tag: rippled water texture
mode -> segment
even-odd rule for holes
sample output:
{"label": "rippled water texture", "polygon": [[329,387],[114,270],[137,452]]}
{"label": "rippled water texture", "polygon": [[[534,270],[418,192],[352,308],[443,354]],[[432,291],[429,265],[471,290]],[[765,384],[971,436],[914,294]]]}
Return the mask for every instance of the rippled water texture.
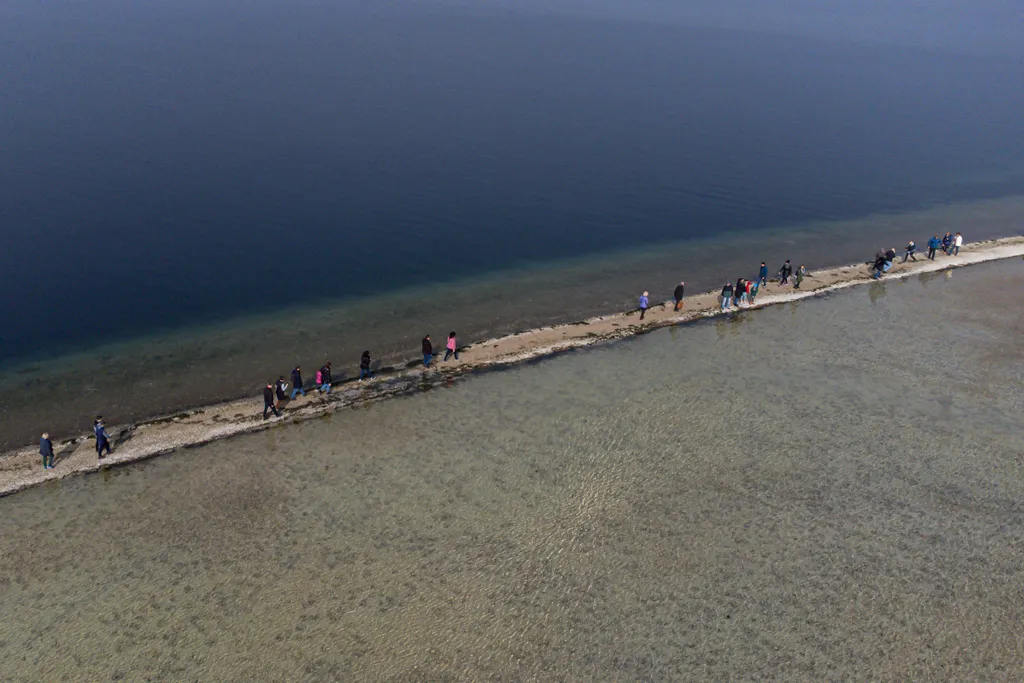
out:
{"label": "rippled water texture", "polygon": [[1024,529],[1019,503],[1024,495],[1024,385],[1019,294],[1024,290],[1024,264],[1019,259],[903,282],[889,282],[709,323],[659,331],[637,339],[461,381],[445,388],[189,451],[0,499],[0,525],[6,550],[0,558],[0,652],[5,680],[158,680],[565,680],[822,679],[836,678],[1020,680],[1024,651],[1017,633],[1024,614],[1019,551]]}

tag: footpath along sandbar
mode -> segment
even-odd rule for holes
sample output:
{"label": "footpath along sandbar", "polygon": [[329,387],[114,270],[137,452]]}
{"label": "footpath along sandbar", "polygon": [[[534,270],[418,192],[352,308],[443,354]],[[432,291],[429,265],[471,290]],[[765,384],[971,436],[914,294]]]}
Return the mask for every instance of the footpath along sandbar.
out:
{"label": "footpath along sandbar", "polygon": [[[722,313],[718,291],[687,296],[682,311],[675,312],[671,301],[653,304],[641,323],[637,311],[606,315],[571,323],[545,327],[474,343],[461,349],[458,362],[441,363],[437,358],[428,371],[417,360],[396,368],[381,370],[372,382],[349,381],[336,386],[330,396],[319,396],[315,390],[283,405],[282,417],[263,420],[261,396],[185,411],[176,414],[109,428],[115,449],[112,455],[98,461],[92,434],[82,435],[54,444],[56,469],[43,470],[36,444],[0,456],[0,497],[74,474],[87,473],[164,454],[224,438],[318,417],[330,412],[420,390],[474,371],[505,366],[577,348],[628,337],[671,325],[770,306],[872,282],[870,266],[855,264],[810,273],[799,290],[772,282],[760,292],[755,304]],[[883,281],[1003,259],[1024,256],[1024,237],[1019,236],[967,244],[956,257],[939,254],[933,262],[919,253],[917,262],[896,263]]]}

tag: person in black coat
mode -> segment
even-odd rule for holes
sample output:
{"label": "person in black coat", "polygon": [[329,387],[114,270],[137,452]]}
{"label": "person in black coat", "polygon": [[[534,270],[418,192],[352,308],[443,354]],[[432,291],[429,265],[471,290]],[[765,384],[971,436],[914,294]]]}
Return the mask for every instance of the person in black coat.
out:
{"label": "person in black coat", "polygon": [[360,382],[365,378],[372,378],[373,374],[371,370],[371,356],[369,351],[365,350],[361,356],[360,367]]}
{"label": "person in black coat", "polygon": [[675,288],[673,295],[674,300],[675,304],[674,310],[679,311],[681,305],[684,298],[685,286],[685,282],[680,282]]}
{"label": "person in black coat", "polygon": [[275,405],[275,398],[273,386],[270,382],[263,389],[264,404],[263,415],[263,420],[267,419],[268,410],[272,411],[276,417],[281,417]]}
{"label": "person in black coat", "polygon": [[421,345],[422,349],[424,366],[428,368],[433,357],[433,352],[431,340],[429,335],[426,335],[423,339]]}
{"label": "person in black coat", "polygon": [[332,382],[331,365],[329,361],[318,371],[317,380],[318,385],[317,388],[322,393],[330,393]]}
{"label": "person in black coat", "polygon": [[791,262],[788,258],[780,269],[779,273],[780,277],[780,285],[784,285],[788,284],[789,278],[792,273],[792,267]]}
{"label": "person in black coat", "polygon": [[303,382],[301,374],[301,366],[296,366],[291,372],[292,389],[290,397],[291,401],[295,399],[297,393],[301,393],[302,397],[306,395],[303,387]]}

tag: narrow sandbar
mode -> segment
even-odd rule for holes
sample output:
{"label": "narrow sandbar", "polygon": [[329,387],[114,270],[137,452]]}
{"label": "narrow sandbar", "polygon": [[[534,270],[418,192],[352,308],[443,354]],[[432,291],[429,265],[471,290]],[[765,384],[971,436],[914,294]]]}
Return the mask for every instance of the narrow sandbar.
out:
{"label": "narrow sandbar", "polygon": [[[800,290],[769,283],[754,305],[722,314],[717,292],[707,292],[686,297],[682,311],[674,311],[671,302],[654,304],[641,323],[636,311],[599,316],[576,322],[535,329],[475,343],[460,350],[460,360],[443,364],[436,359],[432,368],[426,371],[414,360],[395,370],[380,373],[376,379],[363,383],[351,381],[339,385],[329,397],[318,396],[315,391],[285,404],[281,418],[262,420],[262,401],[258,396],[109,428],[114,438],[114,454],[98,461],[91,435],[84,434],[55,444],[56,469],[44,471],[35,444],[0,456],[0,495],[6,495],[49,481],[140,460],[244,433],[317,417],[341,409],[416,391],[476,370],[505,366],[573,349],[649,332],[658,328],[721,315],[742,315],[747,311],[872,282],[870,268],[862,263],[811,272]],[[897,263],[883,281],[1003,259],[1024,256],[1024,237],[1017,236],[966,245],[957,256],[939,255],[934,262],[921,257],[915,262]]]}

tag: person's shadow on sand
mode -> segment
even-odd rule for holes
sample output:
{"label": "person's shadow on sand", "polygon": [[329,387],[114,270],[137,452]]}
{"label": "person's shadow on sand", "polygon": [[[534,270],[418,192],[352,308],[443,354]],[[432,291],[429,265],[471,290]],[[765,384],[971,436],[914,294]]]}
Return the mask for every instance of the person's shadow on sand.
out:
{"label": "person's shadow on sand", "polygon": [[77,440],[72,440],[59,452],[55,454],[53,463],[55,468],[62,462],[70,457],[77,449],[81,443]]}

